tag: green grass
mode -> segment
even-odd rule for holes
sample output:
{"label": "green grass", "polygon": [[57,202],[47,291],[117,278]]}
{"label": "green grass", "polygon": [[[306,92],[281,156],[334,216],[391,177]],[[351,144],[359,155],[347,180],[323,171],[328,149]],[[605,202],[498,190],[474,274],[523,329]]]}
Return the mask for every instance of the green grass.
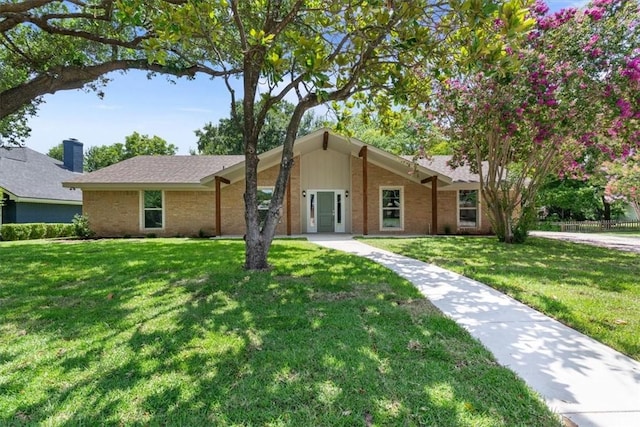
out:
{"label": "green grass", "polygon": [[319,248],[301,241],[275,241],[270,259],[274,267],[270,272],[245,272],[241,267],[244,247],[242,241],[220,240],[150,239],[55,243],[29,242],[0,244],[0,425],[152,425],[333,426],[400,425],[475,426],[558,425],[555,415],[510,371],[497,365],[490,354],[452,321],[445,318],[406,281],[368,260]]}
{"label": "green grass", "polygon": [[534,308],[640,361],[640,266],[640,258],[638,254],[573,243],[531,237],[524,245],[508,245],[500,243],[495,238],[448,237],[442,238],[399,239],[367,239],[366,243],[447,268],[491,286]]}

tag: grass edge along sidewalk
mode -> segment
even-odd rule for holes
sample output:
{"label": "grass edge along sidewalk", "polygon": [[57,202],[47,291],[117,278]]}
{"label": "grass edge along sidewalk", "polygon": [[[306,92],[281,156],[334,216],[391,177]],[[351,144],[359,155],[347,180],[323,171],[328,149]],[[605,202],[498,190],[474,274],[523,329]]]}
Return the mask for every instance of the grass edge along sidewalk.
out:
{"label": "grass edge along sidewalk", "polygon": [[249,272],[242,270],[243,242],[230,240],[146,239],[56,243],[0,243],[0,379],[0,425],[71,425],[92,423],[214,425],[419,425],[468,426],[557,425],[558,421],[534,392],[506,368],[497,365],[490,353],[451,320],[443,317],[413,286],[379,265],[357,257],[325,250],[303,241],[275,241],[271,255],[272,271]]}
{"label": "grass edge along sidewalk", "polygon": [[637,332],[640,328],[640,256],[636,254],[582,244],[537,238],[530,238],[523,245],[509,245],[498,242],[495,238],[466,236],[462,237],[410,238],[367,238],[362,241],[371,245],[445,268],[490,286],[595,339],[640,362],[640,336]]}

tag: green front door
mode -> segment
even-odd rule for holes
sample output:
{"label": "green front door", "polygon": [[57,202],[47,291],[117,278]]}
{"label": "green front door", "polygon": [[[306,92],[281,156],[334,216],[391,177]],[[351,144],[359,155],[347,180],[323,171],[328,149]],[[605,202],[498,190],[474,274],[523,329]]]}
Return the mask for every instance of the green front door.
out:
{"label": "green front door", "polygon": [[334,192],[324,192],[318,191],[317,194],[318,220],[318,225],[317,232],[335,232],[334,206],[335,196]]}

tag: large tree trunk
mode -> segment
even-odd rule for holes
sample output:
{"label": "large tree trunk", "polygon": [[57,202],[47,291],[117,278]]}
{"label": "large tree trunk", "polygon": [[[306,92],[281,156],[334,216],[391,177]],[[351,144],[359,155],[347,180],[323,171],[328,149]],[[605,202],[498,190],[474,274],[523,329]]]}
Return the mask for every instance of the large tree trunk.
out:
{"label": "large tree trunk", "polygon": [[272,197],[262,230],[260,228],[257,205],[258,159],[257,154],[251,156],[247,153],[245,199],[246,231],[245,268],[249,270],[261,270],[269,268],[268,255],[277,227],[282,215],[284,200],[288,181],[293,163],[293,147],[300,123],[305,112],[312,103],[300,103],[296,107],[290,120],[284,140],[279,173],[276,180]]}

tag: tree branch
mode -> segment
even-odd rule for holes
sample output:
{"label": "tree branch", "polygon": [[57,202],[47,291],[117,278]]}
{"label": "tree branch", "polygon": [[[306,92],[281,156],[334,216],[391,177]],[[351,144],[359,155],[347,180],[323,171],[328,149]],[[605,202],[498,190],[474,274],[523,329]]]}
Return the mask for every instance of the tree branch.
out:
{"label": "tree branch", "polygon": [[236,73],[240,70],[217,71],[210,68],[198,65],[176,69],[156,64],[150,64],[145,60],[115,60],[91,66],[75,67],[60,67],[52,69],[46,74],[40,75],[25,83],[0,93],[1,100],[0,107],[0,119],[18,111],[33,100],[43,95],[53,93],[57,91],[82,88],[86,84],[111,71],[122,71],[130,69],[135,69],[174,75],[178,77],[188,76],[192,77],[199,72],[215,77]]}

